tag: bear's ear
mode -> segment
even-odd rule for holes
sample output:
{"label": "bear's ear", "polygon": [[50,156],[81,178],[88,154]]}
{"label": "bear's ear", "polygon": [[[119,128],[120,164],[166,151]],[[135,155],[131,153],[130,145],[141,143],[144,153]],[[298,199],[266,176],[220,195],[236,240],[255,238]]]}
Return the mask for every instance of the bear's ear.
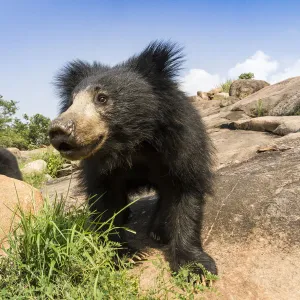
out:
{"label": "bear's ear", "polygon": [[54,79],[53,83],[57,90],[58,94],[61,99],[60,108],[61,113],[66,110],[70,105],[71,101],[72,93],[76,86],[85,78],[98,72],[104,71],[109,69],[109,67],[96,62],[92,64],[81,60],[74,60],[67,63],[57,74]]}
{"label": "bear's ear", "polygon": [[181,69],[181,66],[184,60],[184,56],[182,52],[182,48],[177,46],[177,44],[169,42],[164,42],[154,41],[149,44],[139,55],[134,56],[128,60],[125,64],[135,71],[139,72],[141,74],[150,81],[151,84],[160,86],[164,83],[173,81],[178,74]]}

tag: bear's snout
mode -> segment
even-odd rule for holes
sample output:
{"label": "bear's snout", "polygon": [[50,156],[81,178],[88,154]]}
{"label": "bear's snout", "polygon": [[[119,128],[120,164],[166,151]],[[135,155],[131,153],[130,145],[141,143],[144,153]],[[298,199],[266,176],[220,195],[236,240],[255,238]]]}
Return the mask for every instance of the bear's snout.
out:
{"label": "bear's snout", "polygon": [[50,126],[49,133],[50,141],[54,148],[58,150],[59,151],[70,151],[75,146],[73,141],[74,139],[73,135],[75,130],[75,124],[71,119],[67,120],[57,119],[52,122]]}

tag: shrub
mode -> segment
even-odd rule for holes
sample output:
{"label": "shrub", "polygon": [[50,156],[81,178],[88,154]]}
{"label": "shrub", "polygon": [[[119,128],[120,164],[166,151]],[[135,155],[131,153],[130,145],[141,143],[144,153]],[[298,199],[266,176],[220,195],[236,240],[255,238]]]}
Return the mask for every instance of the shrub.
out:
{"label": "shrub", "polygon": [[233,81],[232,79],[227,79],[225,82],[220,85],[220,88],[221,86],[223,92],[229,93],[230,87]]}
{"label": "shrub", "polygon": [[253,79],[254,77],[254,73],[248,72],[250,73],[242,73],[239,77],[239,79]]}
{"label": "shrub", "polygon": [[64,165],[67,161],[67,160],[63,158],[60,154],[56,154],[56,153],[52,151],[49,151],[43,155],[42,159],[46,161],[47,165],[47,169],[48,173],[51,177],[56,177],[59,170],[63,168],[63,163]]}

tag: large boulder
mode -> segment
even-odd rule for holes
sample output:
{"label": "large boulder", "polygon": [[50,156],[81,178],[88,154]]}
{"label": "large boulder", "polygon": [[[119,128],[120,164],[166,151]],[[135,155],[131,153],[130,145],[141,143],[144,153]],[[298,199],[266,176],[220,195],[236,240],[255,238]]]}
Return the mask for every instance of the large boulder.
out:
{"label": "large boulder", "polygon": [[250,79],[241,79],[233,82],[230,87],[229,94],[231,96],[238,97],[236,98],[242,99],[260,90],[269,85],[266,81]]}
{"label": "large boulder", "polygon": [[231,110],[239,110],[244,111],[248,115],[252,117],[256,117],[260,115],[278,116],[291,115],[300,115],[300,76],[298,77],[291,78],[273,85],[268,86],[251,95],[236,103],[231,107]]}
{"label": "large boulder", "polygon": [[221,279],[215,286],[223,296],[217,299],[300,299],[300,289],[298,288],[300,280],[300,185],[300,171],[299,167],[300,157],[300,133],[294,133],[278,139],[275,143],[279,149],[289,149],[284,151],[269,151],[260,153],[251,159],[240,164],[229,166],[218,171],[216,182],[216,192],[213,199],[208,199],[205,214],[205,224],[203,234],[204,248],[216,259]]}
{"label": "large boulder", "polygon": [[[300,289],[298,288],[300,280],[300,233],[299,229],[300,211],[299,165],[300,157],[300,132],[278,138],[274,141],[269,140],[270,144],[276,144],[279,149],[289,149],[285,151],[269,151],[257,153],[250,158],[240,163],[227,166],[218,170],[216,174],[215,191],[213,198],[208,198],[206,203],[202,236],[204,248],[216,261],[219,272],[219,280],[213,285],[218,292],[214,294],[204,292],[194,299],[243,299],[247,300],[262,299],[300,299]],[[159,247],[146,237],[148,222],[154,209],[155,196],[149,196],[136,202],[131,208],[133,212],[129,227],[137,232],[130,235],[133,246]],[[149,261],[158,261],[158,271],[152,266],[142,265],[140,275],[145,288],[150,281],[155,283],[164,261],[156,258],[161,254],[153,251],[150,254]],[[224,147],[228,146],[228,139],[224,136]],[[240,131],[229,132],[237,136]],[[163,255],[166,248],[159,248]],[[254,140],[256,132],[252,132]]]}
{"label": "large boulder", "polygon": [[[26,213],[35,213],[43,206],[43,201],[42,194],[36,189],[24,182],[4,176],[5,175],[0,175],[0,185],[1,189],[0,198],[0,248],[8,246],[7,236],[12,228],[18,224],[19,218],[19,213],[16,213],[19,207]],[[3,254],[3,253],[0,249],[0,253]]]}

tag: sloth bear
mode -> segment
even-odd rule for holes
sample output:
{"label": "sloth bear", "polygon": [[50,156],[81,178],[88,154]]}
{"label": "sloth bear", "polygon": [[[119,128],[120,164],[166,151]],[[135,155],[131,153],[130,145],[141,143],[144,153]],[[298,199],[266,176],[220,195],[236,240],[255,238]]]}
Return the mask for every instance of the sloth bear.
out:
{"label": "sloth bear", "polygon": [[[91,210],[101,213],[101,220],[109,219],[116,212],[122,209],[128,202],[128,194],[142,187],[155,188],[159,198],[148,232],[151,237],[169,245],[169,258],[171,269],[176,272],[182,266],[188,263],[195,266],[194,272],[202,273],[196,264],[200,263],[209,271],[216,274],[217,270],[214,260],[203,251],[200,235],[205,195],[212,193],[212,158],[213,148],[206,132],[205,127],[199,115],[186,96],[179,88],[176,79],[183,60],[182,48],[173,43],[160,41],[153,41],[139,54],[133,56],[126,61],[111,67],[98,62],[89,63],[81,60],[75,60],[68,63],[58,72],[54,82],[60,98],[60,115],[52,121],[49,133],[51,144],[66,158],[72,160],[83,160],[82,178],[85,189],[90,198],[96,194],[99,200],[90,200]],[[114,218],[114,225],[119,227],[125,224],[129,212],[123,211]],[[119,230],[118,241],[123,242],[122,234]]]}
{"label": "sloth bear", "polygon": [[22,180],[22,175],[19,168],[18,163],[16,158],[11,152],[4,148],[0,148],[0,174],[9,177],[19,180]]}

